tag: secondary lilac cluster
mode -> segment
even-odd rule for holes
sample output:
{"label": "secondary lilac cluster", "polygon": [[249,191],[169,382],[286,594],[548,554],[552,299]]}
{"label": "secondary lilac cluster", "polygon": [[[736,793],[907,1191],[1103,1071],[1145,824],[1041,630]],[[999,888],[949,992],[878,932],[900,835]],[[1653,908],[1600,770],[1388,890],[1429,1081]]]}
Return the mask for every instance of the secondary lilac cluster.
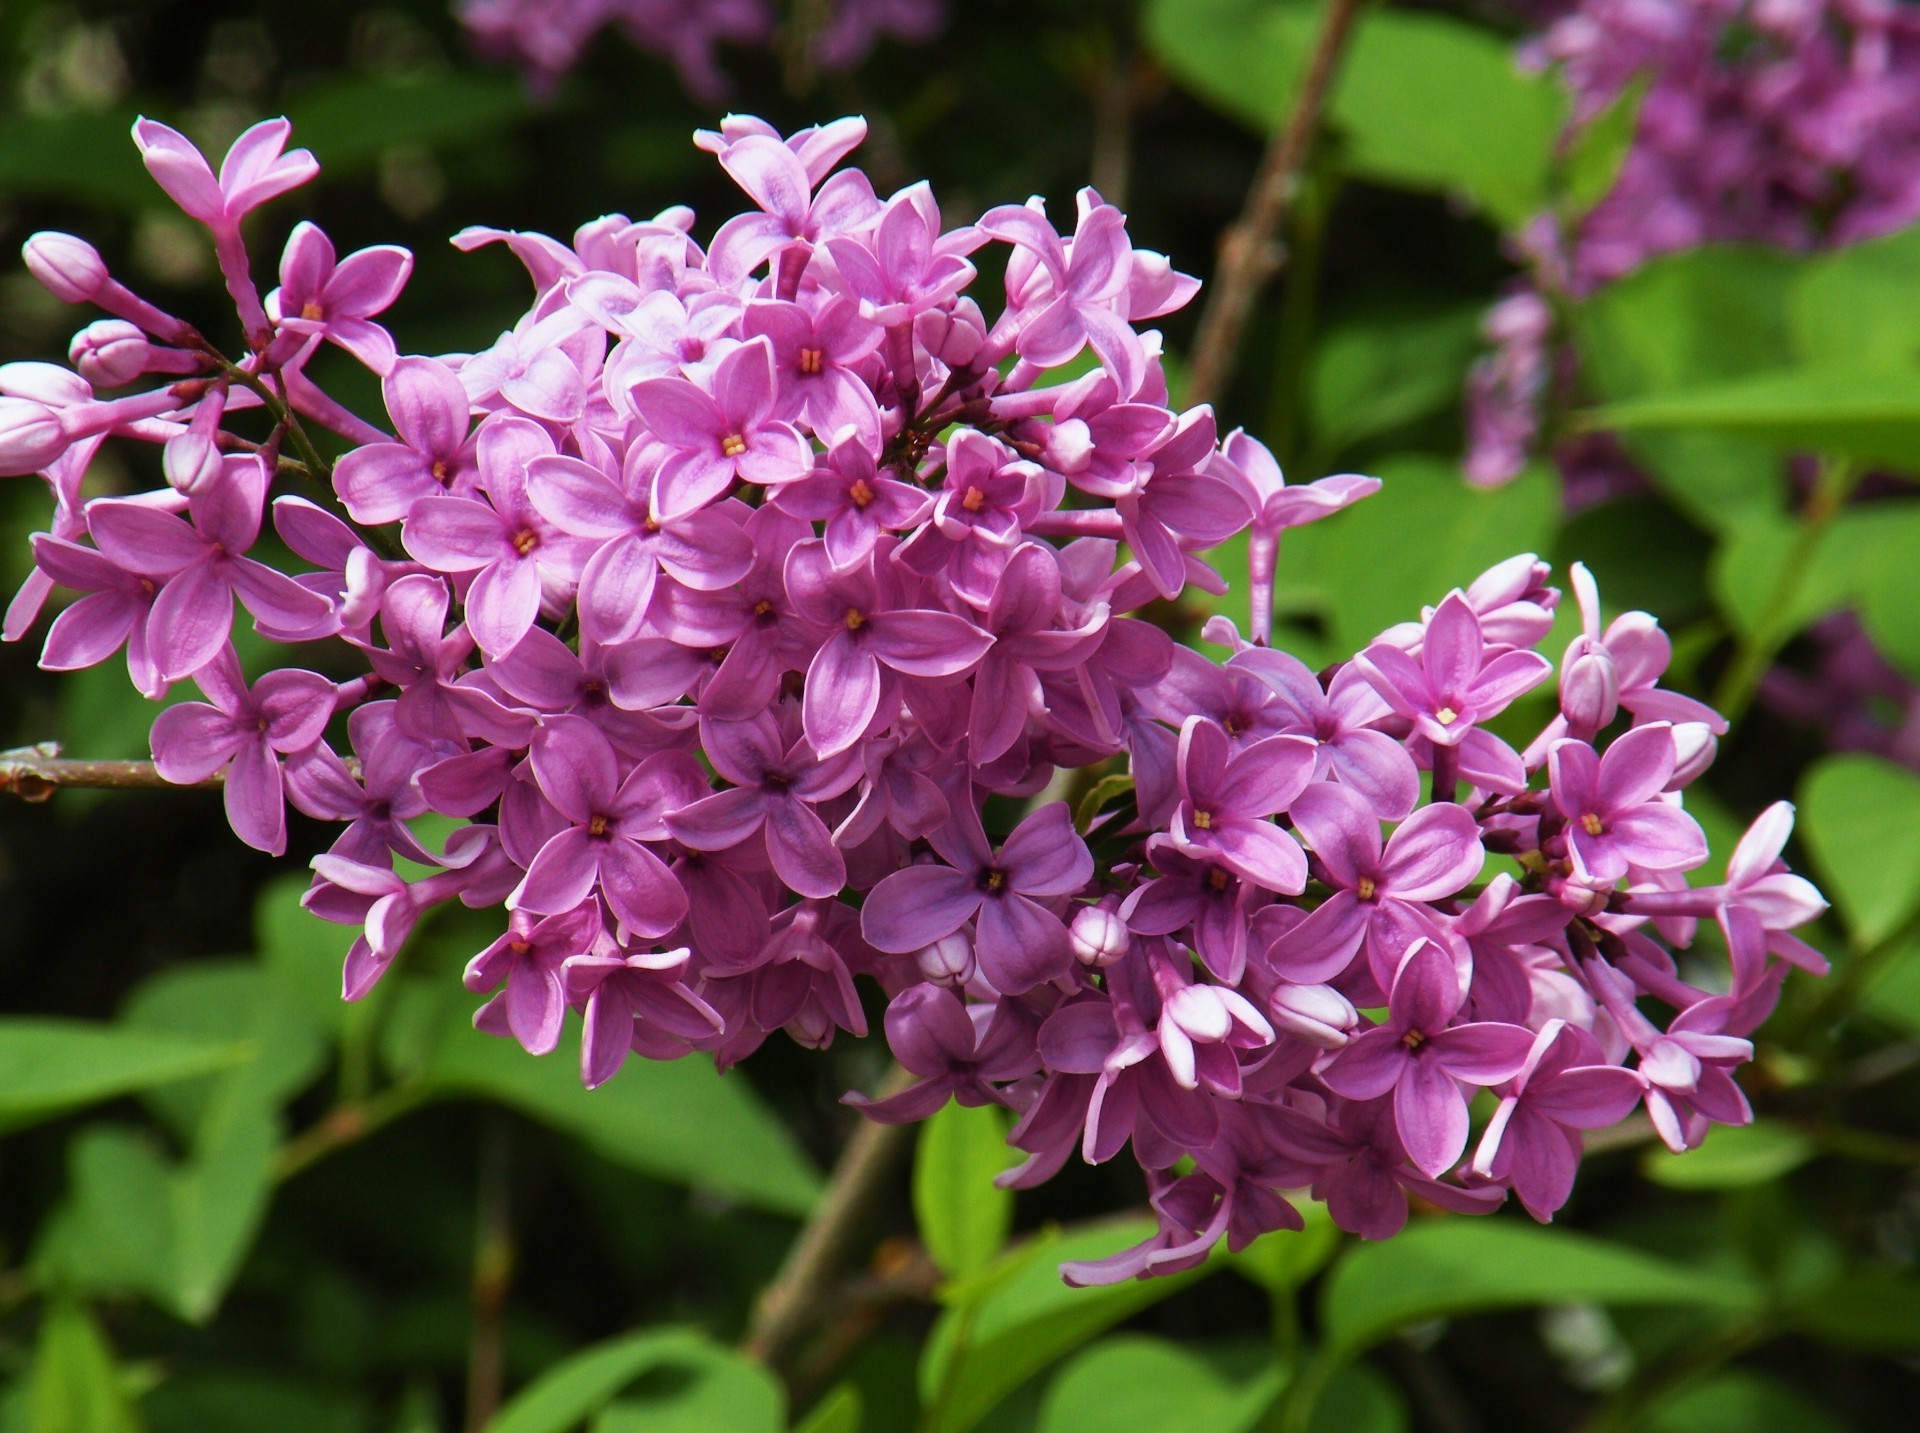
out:
{"label": "secondary lilac cluster", "polygon": [[[725,94],[728,87],[716,53],[721,45],[764,46],[775,40],[780,18],[773,0],[459,0],[458,14],[479,50],[520,65],[536,88],[549,89],[576,66],[597,33],[614,26],[636,47],[672,61],[688,94],[711,101]],[[946,19],[945,0],[815,0],[814,5],[795,4],[795,12],[818,10],[818,26],[805,39],[808,62],[826,71],[853,70],[883,37],[910,44],[926,43],[943,29]]]}
{"label": "secondary lilac cluster", "polygon": [[[877,1120],[921,1119],[952,1099],[1016,1110],[1017,1187],[1128,1150],[1146,1172],[1162,1227],[1146,1245],[1068,1276],[1097,1281],[1170,1271],[1302,1220],[1289,1193],[1324,1198],[1340,1226],[1377,1239],[1402,1226],[1409,1193],[1466,1212],[1517,1199],[1544,1220],[1568,1198],[1584,1131],[1644,1108],[1676,1150],[1751,1115],[1733,1079],[1790,966],[1824,967],[1791,932],[1825,903],[1779,861],[1791,808],[1764,812],[1717,883],[1689,884],[1709,855],[1682,795],[1713,758],[1720,718],[1659,685],[1671,648],[1646,613],[1602,619],[1591,579],[1573,569],[1583,623],[1523,750],[1509,726],[1554,669],[1539,653],[1559,597],[1532,556],[1515,557],[1322,674],[1269,645],[1274,565],[1285,530],[1331,515],[1379,486],[1354,474],[1291,487],[1258,441],[1170,403],[1154,320],[1197,289],[1088,189],[1063,225],[1036,199],[948,228],[926,183],[883,198],[844,159],[865,133],[857,119],[785,136],[741,117],[699,137],[748,199],[703,248],[687,211],[593,220],[566,243],[534,234],[470,228],[458,246],[507,245],[532,275],[536,298],[516,326],[476,354],[402,357],[379,321],[409,267],[398,249],[337,256],[310,224],[293,231],[274,292],[259,296],[238,231],[247,212],[314,173],[279,120],[243,135],[217,175],[179,134],[143,120],[135,139],[168,195],[210,230],[247,345],[238,361],[119,284],[82,240],[37,234],[26,262],[56,296],[108,311],[74,339],[73,364],[0,368],[0,472],[44,475],[57,506],[6,632],[22,636],[56,584],[80,594],[51,623],[43,663],[60,671],[124,657],[149,696],[191,678],[204,698],[165,708],[151,737],[160,772],[184,783],[222,773],[234,830],[264,851],[285,849],[285,804],[345,828],[314,865],[308,908],[359,930],[343,975],[347,999],[367,994],[438,905],[503,909],[505,931],[467,966],[479,1028],[547,1055],[578,1010],[585,1083],[609,1080],[630,1055],[740,1060],[778,1030],[813,1048],[868,1031],[860,983],[885,998],[885,1038],[913,1083],[860,1105]],[[1246,534],[1252,640],[1215,616],[1216,663],[1135,613],[1225,585],[1200,553]],[[108,435],[160,446],[163,487],[86,501],[80,483]],[[327,343],[381,375],[391,433],[343,410],[305,372]],[[276,651],[304,643],[345,681],[286,665],[249,680],[232,644],[237,601]],[[432,812],[461,823],[437,850],[415,820]],[[991,245],[1004,278],[984,294],[974,257]],[[349,445],[329,466],[309,427]]]}
{"label": "secondary lilac cluster", "polygon": [[1899,0],[1579,0],[1522,50],[1525,61],[1556,68],[1574,95],[1573,130],[1593,122],[1638,79],[1646,84],[1632,143],[1612,188],[1593,209],[1565,228],[1554,216],[1541,216],[1518,241],[1534,279],[1490,314],[1485,335],[1496,350],[1475,369],[1468,386],[1469,477],[1485,485],[1507,481],[1518,472],[1538,431],[1543,395],[1566,370],[1566,356],[1555,354],[1542,292],[1583,296],[1657,256],[1715,242],[1756,242],[1803,250],[1846,244],[1888,233],[1920,218],[1920,10]]}

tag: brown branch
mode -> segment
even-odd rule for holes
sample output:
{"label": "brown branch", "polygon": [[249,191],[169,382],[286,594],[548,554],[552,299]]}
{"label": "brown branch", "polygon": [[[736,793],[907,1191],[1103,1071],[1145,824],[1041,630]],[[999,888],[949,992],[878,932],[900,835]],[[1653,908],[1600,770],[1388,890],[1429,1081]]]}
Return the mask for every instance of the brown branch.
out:
{"label": "brown branch", "polygon": [[[48,801],[57,790],[68,788],[101,789],[172,789],[177,785],[162,778],[152,761],[110,761],[61,758],[58,744],[49,742],[0,752],[0,793],[36,803]],[[194,786],[217,789],[224,784],[224,775],[218,774]]]}
{"label": "brown branch", "polygon": [[[44,803],[60,789],[141,790],[215,790],[225,785],[224,771],[194,783],[174,783],[162,777],[151,760],[92,760],[61,757],[59,743],[43,742],[33,746],[0,751],[0,795],[11,795],[31,803]],[[357,759],[349,758],[344,763],[356,780],[361,772]]]}
{"label": "brown branch", "polygon": [[1285,256],[1278,239],[1297,190],[1330,93],[1337,67],[1361,0],[1331,0],[1295,104],[1284,126],[1273,136],[1256,173],[1241,216],[1222,236],[1216,277],[1199,323],[1185,399],[1190,404],[1208,403],[1218,394],[1230,371],[1249,316],[1264,284],[1280,267]]}
{"label": "brown branch", "polygon": [[[741,1344],[744,1353],[772,1365],[798,1337],[815,1325],[820,1310],[831,1301],[838,1269],[847,1256],[877,1195],[912,1140],[913,1124],[882,1124],[863,1116],[835,1164],[827,1187],[789,1250],[780,1270],[760,1295]],[[897,1067],[881,1089],[882,1098],[897,1092],[912,1081]]]}

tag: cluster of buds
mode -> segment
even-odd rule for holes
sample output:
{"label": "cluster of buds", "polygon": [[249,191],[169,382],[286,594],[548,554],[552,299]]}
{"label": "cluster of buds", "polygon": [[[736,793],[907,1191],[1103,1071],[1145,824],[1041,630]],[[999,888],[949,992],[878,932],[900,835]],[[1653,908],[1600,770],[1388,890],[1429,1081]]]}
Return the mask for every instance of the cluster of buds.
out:
{"label": "cluster of buds", "polygon": [[[1170,405],[1154,320],[1197,289],[1087,189],[1064,233],[1037,198],[949,229],[924,182],[883,199],[844,158],[865,135],[858,119],[785,136],[737,116],[698,137],[749,200],[702,248],[687,210],[594,220],[572,238],[469,228],[456,245],[506,244],[532,275],[535,300],[514,328],[474,355],[402,357],[376,320],[408,272],[404,252],[372,248],[339,261],[317,229],[296,229],[275,292],[258,297],[237,228],[247,210],[314,172],[278,121],[247,132],[216,176],[179,135],[143,121],[135,136],[166,191],[210,228],[248,348],[238,361],[121,287],[79,239],[36,235],[27,262],[58,296],[110,312],[75,341],[77,368],[0,367],[0,472],[43,474],[57,507],[7,631],[18,638],[57,584],[82,594],[51,623],[43,663],[64,670],[125,656],[144,693],[192,679],[206,699],[167,707],[151,738],[160,773],[183,783],[221,773],[235,833],[268,852],[285,848],[285,804],[345,828],[313,865],[312,912],[357,927],[344,995],[364,997],[436,905],[502,908],[505,932],[466,968],[479,1028],[548,1055],[578,1009],[584,1081],[600,1085],[630,1056],[742,1059],[778,1030],[812,1048],[867,1031],[861,981],[886,998],[885,1039],[915,1083],[862,1107],[877,1120],[921,1119],[951,1099],[1013,1109],[1018,1187],[1132,1150],[1162,1221],[1148,1244],[1068,1276],[1099,1281],[1187,1268],[1216,1243],[1301,1224],[1291,1191],[1324,1198],[1341,1227],[1384,1238],[1404,1223],[1407,1191],[1464,1211],[1517,1199],[1545,1219],[1569,1196],[1583,1131],[1644,1107],[1675,1149],[1751,1115],[1733,1079],[1790,966],[1824,963],[1790,933],[1825,903],[1779,863],[1791,809],[1765,812],[1715,884],[1688,884],[1709,853],[1681,795],[1713,759],[1720,718],[1659,685],[1671,648],[1650,616],[1602,618],[1591,580],[1573,570],[1584,626],[1563,663],[1557,715],[1521,750],[1488,725],[1554,671],[1537,652],[1560,597],[1532,556],[1515,557],[1323,674],[1271,647],[1272,578],[1284,530],[1333,514],[1379,485],[1352,474],[1292,487],[1256,439]],[[1132,613],[1223,582],[1200,554],[1244,532],[1251,560],[1249,636],[1217,616],[1204,635],[1233,653],[1219,664]],[[165,487],[82,501],[85,468],[107,436],[162,445]],[[330,342],[381,376],[392,433],[344,410],[303,369]],[[307,643],[344,681],[288,666],[249,682],[231,645],[236,599],[277,650]],[[974,258],[991,245],[1004,276],[987,315]],[[463,821],[437,851],[408,823],[429,812]],[[268,517],[301,571],[254,555]],[[1702,921],[1724,931],[1726,959],[1690,949]],[[1496,1111],[1475,1141],[1468,1103],[1485,1089]],[[309,424],[350,445],[327,464]],[[1092,787],[1077,819],[1058,792]]]}

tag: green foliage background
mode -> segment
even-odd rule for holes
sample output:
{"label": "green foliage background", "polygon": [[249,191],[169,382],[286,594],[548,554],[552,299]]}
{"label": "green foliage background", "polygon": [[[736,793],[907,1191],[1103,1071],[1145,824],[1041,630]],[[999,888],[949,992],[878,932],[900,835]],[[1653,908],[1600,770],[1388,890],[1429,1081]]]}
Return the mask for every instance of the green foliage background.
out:
{"label": "green foliage background", "polygon": [[[1696,806],[1720,852],[1767,801],[1793,794],[1802,818],[1795,856],[1835,901],[1818,938],[1837,966],[1825,983],[1795,977],[1748,1080],[1761,1120],[1679,1160],[1630,1132],[1593,1156],[1557,1224],[1426,1215],[1388,1245],[1358,1246],[1321,1221],[1156,1284],[1070,1291],[1053,1267],[1139,1238],[1137,1174],[1081,1169],[1018,1201],[990,1186],[1005,1157],[994,1112],[947,1110],[871,1215],[861,1260],[804,1357],[774,1374],[730,1350],[852,1127],[837,1095],[880,1078],[884,1050],[767,1051],[724,1079],[700,1062],[632,1066],[596,1096],[578,1089],[568,1049],[543,1062],[473,1033],[457,969],[494,932],[484,914],[441,918],[368,1003],[338,1003],[342,933],[298,911],[311,825],[278,865],[238,846],[200,795],[66,795],[48,809],[0,805],[0,1423],[2,1433],[432,1433],[472,1426],[469,1384],[497,1310],[508,1397],[495,1433],[669,1430],[1082,1430],[1860,1429],[1907,1426],[1920,1340],[1920,776],[1873,756],[1834,753],[1750,701],[1769,664],[1804,662],[1809,624],[1850,609],[1910,677],[1920,666],[1920,230],[1817,258],[1725,247],[1660,260],[1563,316],[1584,357],[1579,424],[1617,431],[1653,489],[1566,517],[1556,474],[1543,466],[1491,494],[1461,484],[1458,402],[1480,315],[1509,274],[1498,235],[1543,209],[1574,216],[1605,192],[1631,129],[1630,106],[1563,151],[1556,82],[1514,70],[1511,19],[1488,4],[1369,8],[1331,104],[1332,132],[1301,194],[1287,275],[1256,316],[1224,414],[1270,441],[1296,478],[1359,469],[1387,479],[1380,497],[1287,543],[1277,599],[1287,642],[1313,664],[1335,659],[1512,551],[1587,560],[1612,611],[1648,607],[1676,634],[1676,685],[1745,710]],[[686,136],[717,116],[683,97],[668,70],[607,38],[550,101],[470,58],[439,0],[350,5],[12,0],[0,9],[0,240],[48,227],[84,232],[143,290],[221,332],[211,256],[140,171],[126,128],[144,110],[217,147],[254,117],[285,112],[324,165],[320,183],[256,221],[263,271],[298,217],[318,218],[343,248],[404,241],[420,261],[391,325],[409,352],[484,345],[524,307],[524,277],[503,253],[457,256],[444,236],[469,222],[563,233],[606,210],[731,212],[726,181]],[[949,36],[928,50],[885,49],[857,77],[808,77],[766,55],[732,55],[737,105],[788,127],[862,110],[875,124],[867,161],[882,188],[931,176],[951,221],[1036,191],[1062,210],[1090,176],[1131,212],[1134,237],[1203,275],[1311,43],[1316,7],[1287,0],[957,0]],[[54,683],[18,649],[0,655],[0,741],[63,740],[76,755],[141,756],[150,715],[113,665]],[[77,321],[15,269],[0,274],[0,358],[57,358]],[[0,487],[0,577],[17,582],[44,495],[29,481]],[[151,482],[103,463],[98,492]],[[342,393],[377,414],[377,393],[347,375]],[[1167,325],[1177,360],[1192,316]]]}

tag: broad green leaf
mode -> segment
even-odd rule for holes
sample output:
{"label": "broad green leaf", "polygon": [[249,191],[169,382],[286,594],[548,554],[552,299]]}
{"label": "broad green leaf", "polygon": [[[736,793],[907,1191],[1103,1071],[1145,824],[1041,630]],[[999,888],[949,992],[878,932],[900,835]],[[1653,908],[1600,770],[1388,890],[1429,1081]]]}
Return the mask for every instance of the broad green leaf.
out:
{"label": "broad green leaf", "polygon": [[704,1054],[667,1062],[634,1058],[608,1084],[589,1092],[580,1083],[576,1037],[551,1056],[533,1057],[514,1042],[479,1033],[471,1027],[471,1000],[454,991],[409,987],[390,1024],[399,1032],[413,1028],[423,1062],[411,1074],[435,1094],[493,1099],[576,1137],[610,1160],[656,1176],[708,1188],[759,1207],[799,1216],[810,1208],[821,1187],[817,1172],[780,1122],[768,1111],[742,1073],[719,1074]]}
{"label": "broad green leaf", "polygon": [[1874,502],[1843,515],[1848,518],[1870,520],[1873,541],[1856,543],[1853,557],[1858,566],[1856,577],[1858,612],[1877,650],[1911,679],[1920,682],[1920,578],[1916,577],[1914,555],[1920,552],[1920,503]]}
{"label": "broad green leaf", "polygon": [[690,1377],[673,1378],[667,1387],[650,1396],[642,1396],[647,1380],[604,1410],[591,1425],[592,1433],[714,1433],[781,1433],[786,1427],[784,1390],[764,1365],[717,1347],[709,1359],[693,1366]]}
{"label": "broad green leaf", "polygon": [[86,201],[125,211],[163,205],[167,200],[143,168],[130,134],[136,115],[126,111],[83,112],[55,115],[25,115],[12,108],[0,130],[0,191],[18,200],[33,197]]}
{"label": "broad green leaf", "polygon": [[81,1106],[231,1067],[252,1057],[254,1049],[245,1043],[201,1040],[76,1021],[36,1018],[0,1019],[0,1128],[16,1127]]}
{"label": "broad green leaf", "polygon": [[1815,367],[1796,367],[1756,373],[1726,381],[1679,388],[1606,405],[1585,415],[1590,427],[1628,431],[1685,430],[1730,434],[1787,451],[1802,450],[1920,469],[1920,371],[1854,373]]}
{"label": "broad green leaf", "polygon": [[1562,211],[1569,217],[1583,216],[1611,192],[1634,141],[1642,103],[1649,85],[1649,77],[1643,73],[1625,85],[1604,110],[1581,128],[1568,144],[1560,169]]}
{"label": "broad green leaf", "polygon": [[1890,1353],[1909,1353],[1920,1347],[1920,1280],[1907,1271],[1881,1267],[1851,1269],[1807,1298],[1797,1301],[1788,1312],[1793,1324],[1823,1342],[1847,1348]]}
{"label": "broad green leaf", "polygon": [[309,148],[322,160],[323,172],[347,173],[368,167],[394,148],[467,145],[509,128],[525,117],[528,104],[525,87],[510,75],[454,71],[413,80],[357,75],[335,76],[293,100],[288,109],[296,143]]}
{"label": "broad green leaf", "polygon": [[90,1293],[139,1292],[185,1319],[202,1323],[213,1314],[251,1246],[270,1200],[279,1127],[272,1108],[258,1101],[242,1083],[226,1086],[201,1122],[192,1153],[185,1162],[172,1162],[142,1135],[117,1126],[97,1125],[80,1132],[69,1152],[70,1197],[45,1230],[34,1265],[50,1283]]}
{"label": "broad green leaf", "polygon": [[1791,322],[1798,356],[1806,363],[1855,372],[1900,372],[1920,367],[1920,311],[1911,300],[1920,282],[1920,226],[1868,242],[1851,245],[1808,261],[1791,298]]}
{"label": "broad green leaf", "polygon": [[1692,1305],[1739,1311],[1750,1307],[1755,1294],[1746,1285],[1715,1272],[1689,1268],[1634,1249],[1566,1231],[1528,1227],[1503,1219],[1449,1218],[1418,1223],[1386,1242],[1354,1246],[1334,1268],[1321,1294],[1321,1322],[1330,1358],[1348,1358],[1409,1323],[1494,1308],[1571,1302]]}
{"label": "broad green leaf", "polygon": [[795,1433],[861,1433],[865,1405],[858,1385],[843,1382],[826,1395],[796,1427]]}
{"label": "broad green leaf", "polygon": [[142,1423],[125,1391],[112,1349],[92,1316],[79,1305],[62,1301],[51,1304],[43,1317],[29,1377],[29,1428],[32,1433],[138,1433]]}
{"label": "broad green leaf", "polygon": [[1843,512],[1807,537],[1808,529],[1782,516],[1756,516],[1729,533],[1711,560],[1709,576],[1715,599],[1738,633],[1753,637],[1778,621],[1780,635],[1789,636],[1819,617],[1851,604],[1861,583],[1885,561],[1896,561],[1908,527],[1908,509],[1920,510],[1920,504],[1872,504]]}
{"label": "broad green leaf", "polygon": [[[488,1427],[488,1433],[569,1433],[599,1414],[595,1429],[632,1433],[657,1430],[741,1429],[741,1433],[760,1433],[784,1426],[784,1396],[765,1370],[692,1329],[647,1330],[598,1344],[549,1369],[502,1408]],[[642,1400],[614,1406],[614,1400],[644,1376],[657,1371],[671,1374],[672,1397]],[[673,1401],[687,1392],[695,1399],[714,1398],[707,1406],[722,1421],[672,1422]],[[699,1394],[706,1385],[718,1385],[719,1393]],[[645,1418],[650,1413],[662,1421],[607,1421]]]}
{"label": "broad green leaf", "polygon": [[333,1028],[341,1024],[356,1007],[347,1005],[341,997],[343,964],[357,934],[354,928],[326,922],[303,908],[299,902],[310,884],[306,876],[288,875],[268,883],[257,898],[254,910],[255,939],[264,965],[275,972],[305,1010]]}
{"label": "broad green leaf", "polygon": [[1459,405],[1466,371],[1479,345],[1479,325],[1485,306],[1478,304],[1421,313],[1389,312],[1353,319],[1332,328],[1316,347],[1307,375],[1306,396],[1318,467],[1350,446]]}
{"label": "broad green leaf", "polygon": [[1800,786],[1799,829],[1816,859],[1823,891],[1838,907],[1858,948],[1870,948],[1895,932],[1920,906],[1920,778],[1897,765],[1872,755],[1850,753],[1825,757],[1809,770]]}
{"label": "broad green leaf", "polygon": [[1920,938],[1904,942],[1898,949],[1891,951],[1861,992],[1857,1009],[1887,1022],[1909,1035],[1920,1035]]}
{"label": "broad green leaf", "polygon": [[912,1182],[913,1205],[921,1238],[934,1262],[948,1278],[965,1278],[985,1268],[1000,1250],[1011,1227],[1014,1197],[1012,1191],[996,1187],[993,1178],[1019,1160],[1005,1142],[1010,1120],[998,1106],[967,1107],[951,1102],[919,1128]]}
{"label": "broad green leaf", "polygon": [[926,1413],[924,1433],[965,1433],[1011,1392],[1055,1360],[1121,1320],[1162,1299],[1218,1266],[1213,1263],[1172,1276],[1100,1287],[1075,1288],[1064,1283],[1056,1267],[1063,1262],[1099,1259],[1151,1236],[1157,1226],[1152,1220],[1131,1219],[1080,1228],[1070,1233],[1047,1232],[1011,1250],[977,1283],[977,1296],[949,1308],[936,1325],[923,1353],[919,1380]]}
{"label": "broad green leaf", "polygon": [[1764,1429],[1791,1430],[1795,1433],[1849,1433],[1850,1425],[1790,1385],[1754,1370],[1735,1369],[1684,1385],[1644,1408],[1635,1426],[1643,1433],[1750,1433]]}
{"label": "broad green leaf", "polygon": [[1237,1388],[1203,1358],[1165,1339],[1127,1334],[1100,1341],[1076,1355],[1053,1378],[1042,1401],[1036,1433],[1103,1433],[1122,1427],[1133,1433],[1244,1433],[1255,1426],[1280,1389],[1283,1380],[1279,1368],[1273,1366]]}
{"label": "broad green leaf", "polygon": [[1648,1151],[1641,1161],[1642,1172],[1654,1181],[1676,1189],[1723,1189],[1769,1182],[1796,1169],[1816,1155],[1818,1149],[1812,1139],[1775,1123],[1757,1122],[1747,1126],[1717,1126],[1699,1148],[1678,1155],[1662,1148]]}
{"label": "broad green leaf", "polygon": [[243,1067],[217,1076],[158,1088],[148,1096],[182,1131],[193,1128],[220,1084],[243,1080],[263,1104],[280,1104],[306,1088],[323,1071],[328,1057],[325,1030],[275,970],[250,962],[203,962],[167,969],[138,988],[121,1013],[122,1022],[135,1028],[211,1040],[247,1040],[258,1053]]}
{"label": "broad green leaf", "polygon": [[[1603,403],[1647,399],[1789,365],[1795,361],[1787,315],[1788,301],[1800,272],[1798,260],[1777,250],[1755,247],[1711,246],[1651,261],[1635,273],[1600,289],[1574,311],[1574,336],[1582,356],[1582,379]],[[1703,527],[1716,532],[1782,506],[1785,488],[1777,451],[1756,440],[1713,433],[1649,430],[1625,433],[1628,450],[1650,471],[1661,491]]]}
{"label": "broad green leaf", "polygon": [[[1488,567],[1520,552],[1548,549],[1560,507],[1556,482],[1545,470],[1533,468],[1513,483],[1495,490],[1477,490],[1463,483],[1456,465],[1425,455],[1401,455],[1380,461],[1372,470],[1383,480],[1383,489],[1344,512],[1286,536],[1278,569],[1284,612],[1304,609],[1318,615],[1324,624],[1324,651],[1311,651],[1309,665],[1351,654],[1392,624],[1418,619],[1423,607],[1439,602],[1452,587],[1466,585]],[[1243,621],[1244,584],[1237,581],[1221,609]],[[1244,542],[1236,543],[1222,567],[1244,573]]]}
{"label": "broad green leaf", "polygon": [[1315,1401],[1308,1423],[1309,1433],[1405,1433],[1413,1426],[1405,1398],[1393,1381],[1366,1362],[1345,1365],[1333,1375]]}
{"label": "broad green leaf", "polygon": [[[1560,124],[1561,104],[1550,79],[1520,71],[1507,40],[1469,24],[1437,14],[1415,14],[1371,5],[1359,17],[1337,75],[1327,117],[1339,137],[1338,162],[1355,175],[1389,184],[1464,194],[1504,225],[1516,225],[1545,207],[1549,156]],[[1320,26],[1319,6],[1288,0],[1153,0],[1145,13],[1148,41],[1181,83],[1264,135],[1273,131],[1290,111],[1299,78]]]}

